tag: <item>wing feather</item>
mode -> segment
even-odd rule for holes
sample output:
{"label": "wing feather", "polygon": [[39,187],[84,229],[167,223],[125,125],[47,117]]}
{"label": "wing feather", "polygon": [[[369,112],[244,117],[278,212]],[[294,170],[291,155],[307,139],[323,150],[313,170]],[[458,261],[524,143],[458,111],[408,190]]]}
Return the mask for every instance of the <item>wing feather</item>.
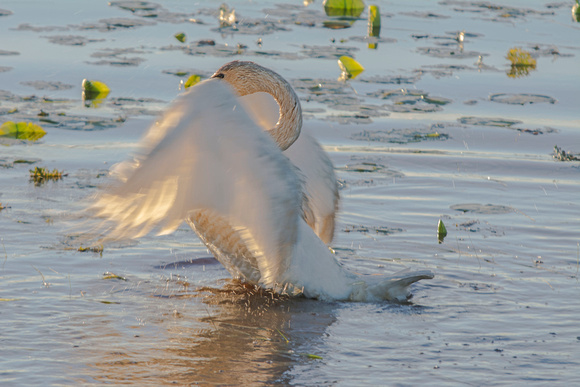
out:
{"label": "wing feather", "polygon": [[265,285],[273,285],[282,278],[291,262],[292,250],[296,242],[302,194],[301,183],[293,165],[283,154],[271,138],[249,116],[231,89],[220,79],[212,79],[194,86],[176,100],[159,123],[152,126],[144,138],[140,154],[135,161],[129,161],[119,167],[123,172],[123,182],[111,188],[97,199],[94,208],[111,226],[109,233],[113,238],[135,238],[153,231],[169,233],[175,230],[192,211],[208,209],[227,219],[231,225],[242,237],[256,258]]}

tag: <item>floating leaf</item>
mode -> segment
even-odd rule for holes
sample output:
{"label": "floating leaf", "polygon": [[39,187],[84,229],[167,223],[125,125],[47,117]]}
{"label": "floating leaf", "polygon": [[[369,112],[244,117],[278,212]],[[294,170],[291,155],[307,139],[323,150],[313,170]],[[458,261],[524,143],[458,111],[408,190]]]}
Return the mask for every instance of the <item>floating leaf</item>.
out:
{"label": "floating leaf", "polygon": [[125,281],[127,281],[127,279],[126,278],[115,274],[111,272],[105,272],[103,275],[103,279],[117,279]]}
{"label": "floating leaf", "polygon": [[323,4],[325,10],[326,16],[347,16],[357,18],[361,15],[363,11],[365,6],[363,0],[325,0]]}
{"label": "floating leaf", "polygon": [[16,123],[9,120],[0,126],[0,137],[5,137],[17,139],[22,140],[35,141],[43,137],[46,133],[42,127],[38,125],[34,124],[30,122],[20,122]]}
{"label": "floating leaf", "polygon": [[306,354],[305,356],[312,359],[323,359],[323,357],[317,355],[311,354]]}
{"label": "floating leaf", "polygon": [[572,16],[574,21],[579,22],[580,22],[580,4],[578,0],[576,0],[576,4],[572,7]]}
{"label": "floating leaf", "polygon": [[182,32],[174,35],[175,38],[182,43],[185,43],[186,39],[186,34]]}
{"label": "floating leaf", "polygon": [[349,28],[351,27],[353,23],[352,21],[342,20],[329,20],[327,21],[323,21],[323,25],[325,28],[334,29],[342,29]]}
{"label": "floating leaf", "polygon": [[371,5],[369,8],[368,31],[369,37],[377,37],[380,35],[381,23],[379,7],[375,5]]}
{"label": "floating leaf", "polygon": [[5,302],[16,301],[19,299],[11,298],[0,298],[0,302]]}
{"label": "floating leaf", "polygon": [[442,243],[447,234],[447,231],[445,226],[441,219],[440,219],[438,223],[437,232],[437,236],[439,243]]}
{"label": "floating leaf", "polygon": [[190,76],[184,84],[184,86],[186,89],[200,82],[201,80],[201,76],[196,74],[194,74]]}
{"label": "floating leaf", "polygon": [[83,100],[101,100],[107,97],[110,91],[109,87],[105,83],[98,81],[92,81],[85,79],[82,82]]}
{"label": "floating leaf", "polygon": [[348,79],[349,78],[353,79],[357,76],[364,71],[364,67],[354,59],[350,57],[345,56],[341,56],[338,61],[338,64],[342,71],[344,76],[346,73]]}
{"label": "floating leaf", "polygon": [[78,248],[78,251],[81,252],[89,252],[102,253],[104,249],[103,245],[101,245],[97,246],[85,247],[82,246]]}

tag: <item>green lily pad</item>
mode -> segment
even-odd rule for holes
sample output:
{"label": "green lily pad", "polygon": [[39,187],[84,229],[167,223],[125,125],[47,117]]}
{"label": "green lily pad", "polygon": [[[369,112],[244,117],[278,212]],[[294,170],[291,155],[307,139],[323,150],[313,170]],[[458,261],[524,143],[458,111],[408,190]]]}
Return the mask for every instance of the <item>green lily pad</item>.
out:
{"label": "green lily pad", "polygon": [[9,120],[0,126],[0,137],[4,137],[17,139],[22,140],[35,141],[43,137],[46,133],[42,127],[38,125],[34,124],[30,122],[20,122],[16,123]]}
{"label": "green lily pad", "polygon": [[358,62],[354,59],[350,57],[345,56],[341,56],[338,61],[338,64],[342,71],[342,72],[347,74],[349,78],[353,79],[357,76],[364,71],[364,67]]}
{"label": "green lily pad", "polygon": [[174,35],[175,38],[182,43],[186,43],[185,42],[187,38],[185,33],[181,32]]}
{"label": "green lily pad", "polygon": [[441,243],[442,243],[444,239],[447,235],[447,231],[445,226],[442,220],[440,218],[439,220],[437,230],[437,234],[438,242]]}
{"label": "green lily pad", "polygon": [[369,6],[368,30],[369,37],[377,37],[380,35],[381,23],[379,7],[375,5]]}
{"label": "green lily pad", "polygon": [[108,86],[104,83],[99,81],[91,81],[87,79],[82,80],[83,99],[87,100],[98,99],[104,99],[109,94],[110,90]]}
{"label": "green lily pad", "polygon": [[361,15],[363,11],[365,6],[363,0],[325,0],[323,4],[325,10],[326,16],[347,16],[357,18]]}

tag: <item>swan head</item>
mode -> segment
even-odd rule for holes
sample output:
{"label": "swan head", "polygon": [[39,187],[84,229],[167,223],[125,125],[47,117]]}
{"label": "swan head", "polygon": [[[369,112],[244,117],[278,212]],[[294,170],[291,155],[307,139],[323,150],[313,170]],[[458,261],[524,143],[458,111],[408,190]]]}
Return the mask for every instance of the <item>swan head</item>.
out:
{"label": "swan head", "polygon": [[221,79],[229,84],[239,96],[243,96],[259,92],[264,92],[268,93],[275,99],[279,106],[280,110],[280,117],[275,127],[269,132],[282,150],[287,149],[298,137],[300,133],[302,125],[302,112],[299,100],[291,86],[284,78],[275,72],[269,69],[250,61],[232,61],[222,66],[213,74],[211,78]]}

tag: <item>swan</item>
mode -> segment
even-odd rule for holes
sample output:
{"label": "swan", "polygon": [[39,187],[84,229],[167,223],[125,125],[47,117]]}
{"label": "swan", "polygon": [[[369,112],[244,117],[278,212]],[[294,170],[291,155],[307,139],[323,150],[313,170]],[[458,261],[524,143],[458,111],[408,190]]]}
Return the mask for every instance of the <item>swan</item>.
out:
{"label": "swan", "polygon": [[[301,132],[302,114],[300,102],[290,84],[276,72],[249,61],[233,61],[222,66],[208,79],[190,88],[179,96],[145,135],[134,158],[118,164],[110,171],[119,180],[98,195],[92,207],[107,225],[107,234],[119,238],[137,238],[153,231],[160,235],[172,232],[185,220],[219,262],[236,278],[277,291],[325,300],[364,301],[392,300],[403,301],[410,297],[408,286],[418,280],[434,278],[430,271],[403,271],[392,276],[360,275],[345,269],[337,260],[327,245],[333,238],[339,196],[336,179],[330,159],[313,137]],[[268,93],[279,104],[278,122],[271,128],[261,112],[268,106],[243,98]]]}

